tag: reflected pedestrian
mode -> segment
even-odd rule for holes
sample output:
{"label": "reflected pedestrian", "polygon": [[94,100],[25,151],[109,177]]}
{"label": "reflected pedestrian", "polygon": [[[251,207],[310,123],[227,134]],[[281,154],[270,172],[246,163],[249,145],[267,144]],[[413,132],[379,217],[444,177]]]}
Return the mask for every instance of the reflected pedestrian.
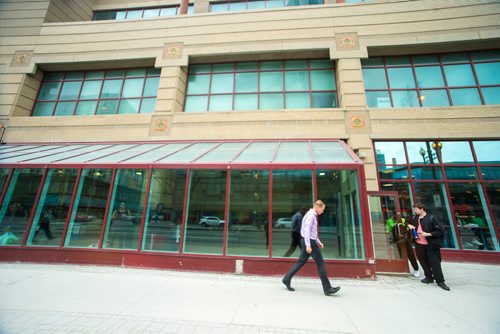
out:
{"label": "reflected pedestrian", "polygon": [[294,214],[291,219],[291,243],[289,248],[283,256],[283,257],[287,257],[291,256],[297,247],[301,248],[300,242],[301,236],[301,230],[302,220],[307,210],[306,206],[302,206],[301,209]]}
{"label": "reflected pedestrian", "polygon": [[318,273],[322,283],[324,294],[328,296],[334,294],[340,290],[340,287],[332,287],[327,274],[324,261],[321,252],[324,247],[318,236],[318,215],[322,214],[326,206],[321,200],[317,200],[314,204],[314,207],[307,212],[302,221],[301,234],[301,252],[300,257],[288,273],[283,277],[282,282],[290,292],[296,290],[291,287],[291,281],[293,277],[306,263],[310,256],[312,256],[316,264]]}

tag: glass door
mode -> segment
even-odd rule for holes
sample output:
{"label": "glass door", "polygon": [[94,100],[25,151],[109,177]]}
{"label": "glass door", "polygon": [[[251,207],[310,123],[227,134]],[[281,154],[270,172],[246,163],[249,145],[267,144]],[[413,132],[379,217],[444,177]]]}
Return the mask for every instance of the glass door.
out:
{"label": "glass door", "polygon": [[397,192],[368,192],[371,226],[376,264],[376,272],[408,272],[408,260],[407,262],[405,251],[401,252],[397,244],[393,242],[392,237],[390,232],[391,220],[395,222],[400,222],[400,213],[399,200]]}

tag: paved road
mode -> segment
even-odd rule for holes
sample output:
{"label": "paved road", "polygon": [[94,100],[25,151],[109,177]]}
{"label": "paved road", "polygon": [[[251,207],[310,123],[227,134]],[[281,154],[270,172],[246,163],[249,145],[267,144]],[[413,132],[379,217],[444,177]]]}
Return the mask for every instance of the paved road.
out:
{"label": "paved road", "polygon": [[425,285],[409,275],[379,275],[376,280],[336,279],[332,282],[343,287],[338,295],[328,297],[323,295],[318,278],[295,278],[292,283],[297,291],[289,293],[281,283],[280,278],[226,274],[89,266],[0,263],[0,334],[27,333],[228,333],[305,333],[309,334],[332,333],[375,334],[379,333],[500,334],[500,266],[459,263],[444,263],[443,267],[451,292],[446,292],[435,285]]}

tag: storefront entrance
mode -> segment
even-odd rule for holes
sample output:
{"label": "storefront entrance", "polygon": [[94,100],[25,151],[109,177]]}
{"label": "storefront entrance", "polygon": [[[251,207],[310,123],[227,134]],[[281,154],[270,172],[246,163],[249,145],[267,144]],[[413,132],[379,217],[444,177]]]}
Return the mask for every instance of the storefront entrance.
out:
{"label": "storefront entrance", "polygon": [[399,200],[397,192],[368,192],[371,227],[373,238],[374,251],[376,264],[376,272],[408,272],[408,262],[404,251],[402,252],[398,249],[398,245],[393,241],[390,231],[388,231],[388,220],[393,219],[400,223],[399,213],[401,213],[399,204]]}

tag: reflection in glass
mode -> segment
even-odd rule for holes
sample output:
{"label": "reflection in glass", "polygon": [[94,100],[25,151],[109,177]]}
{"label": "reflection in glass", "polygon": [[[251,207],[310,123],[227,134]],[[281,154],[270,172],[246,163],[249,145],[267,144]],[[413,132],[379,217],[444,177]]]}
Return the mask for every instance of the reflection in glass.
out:
{"label": "reflection in glass", "polygon": [[273,226],[269,227],[267,223],[264,227],[264,232],[267,232],[266,237],[266,246],[270,240],[269,229],[272,228],[272,257],[282,257],[289,248],[291,240],[290,228],[285,225],[279,224],[284,228],[273,228],[279,219],[283,220],[285,219],[289,220],[303,205],[310,209],[314,200],[312,181],[312,170],[274,170],[272,173],[272,216]]}
{"label": "reflection in glass", "polygon": [[9,237],[4,237],[2,241],[2,245],[21,245],[21,244],[33,206],[41,181],[43,169],[15,169],[5,194],[0,212],[0,230],[4,233],[9,233]]}
{"label": "reflection in glass", "polygon": [[479,183],[450,183],[448,186],[452,203],[463,248],[477,250],[494,250],[494,244],[492,236],[495,232],[491,225],[491,220],[489,216],[481,187]]}
{"label": "reflection in glass", "polygon": [[148,174],[146,170],[142,169],[117,169],[111,199],[111,203],[108,214],[103,248],[138,249],[139,230],[142,219],[143,207],[145,197]]}
{"label": "reflection in glass", "polygon": [[0,199],[3,192],[3,189],[9,173],[9,169],[5,168],[0,168]]}
{"label": "reflection in glass", "polygon": [[406,162],[404,147],[402,142],[376,142],[375,145],[376,155],[376,159],[379,164],[405,164]]}
{"label": "reflection in glass", "polygon": [[406,142],[407,149],[408,153],[408,157],[411,164],[438,164],[439,162],[437,147],[433,142]]}
{"label": "reflection in glass", "polygon": [[190,174],[188,199],[185,222],[185,235],[183,248],[185,253],[216,254],[222,255],[223,244],[226,185],[226,179],[227,171],[223,170],[192,170]]}
{"label": "reflection in glass", "polygon": [[406,166],[402,166],[398,165],[396,166],[387,165],[383,166],[379,166],[379,175],[380,179],[408,179],[408,169]]}
{"label": "reflection in glass", "polygon": [[80,180],[78,185],[65,242],[65,247],[78,247],[97,248],[98,246],[102,225],[104,220],[112,173],[112,169],[82,169]]}
{"label": "reflection in glass", "polygon": [[447,179],[452,180],[462,179],[461,180],[467,179],[476,180],[478,179],[478,175],[476,167],[450,167],[446,166],[445,171]]}
{"label": "reflection in glass", "polygon": [[265,240],[266,232],[265,228],[268,227],[269,193],[269,172],[262,170],[231,170],[231,186],[229,204],[229,224],[227,242],[227,255],[234,255],[259,256],[268,256],[268,251]]}
{"label": "reflection in glass", "polygon": [[178,252],[181,233],[182,213],[184,201],[186,174],[186,170],[154,169],[152,175],[150,192],[146,218],[146,222],[142,247],[143,250]]}
{"label": "reflection in glass", "polygon": [[77,174],[77,169],[49,169],[43,187],[40,198],[27,241],[27,246],[59,246],[63,232],[71,201]]}
{"label": "reflection in glass", "polygon": [[440,221],[444,228],[445,234],[443,241],[443,248],[456,248],[456,238],[454,229],[450,228],[451,216],[451,211],[447,199],[444,183],[414,182],[415,192],[414,203],[421,203],[425,206],[427,214],[432,214]]}
{"label": "reflection in glass", "polygon": [[419,100],[417,94],[417,92],[413,90],[405,90],[403,91],[392,91],[392,95],[394,107],[419,107]]}
{"label": "reflection in glass", "polygon": [[[497,228],[500,221],[500,183],[496,182],[497,183],[486,183],[485,185],[491,210],[493,214],[494,219],[497,224]],[[496,247],[496,251],[499,251],[498,245],[498,241],[496,241],[493,243]],[[492,233],[492,238],[496,239],[495,233]]]}
{"label": "reflection in glass", "polygon": [[442,143],[441,151],[442,159],[443,163],[469,164],[474,162],[469,142],[464,141],[462,142],[453,142],[451,141],[449,142]]}
{"label": "reflection in glass", "polygon": [[473,143],[476,156],[479,163],[500,163],[500,141],[496,140],[491,141],[474,141]]}
{"label": "reflection in glass", "polygon": [[381,182],[381,190],[386,191],[394,191],[398,192],[399,201],[401,213],[403,218],[412,220],[413,215],[412,201],[411,192],[411,187],[410,183],[402,182],[392,183],[385,182]]}
{"label": "reflection in glass", "polygon": [[326,205],[325,211],[319,218],[319,229],[320,239],[326,247],[321,251],[325,259],[364,259],[364,254],[362,224],[359,200],[359,191],[356,171],[352,170],[318,170],[316,176],[318,198],[322,200]]}
{"label": "reflection in glass", "polygon": [[440,167],[430,167],[416,166],[412,166],[412,170],[411,175],[412,175],[412,179],[419,180],[441,180],[442,178],[442,172]]}

